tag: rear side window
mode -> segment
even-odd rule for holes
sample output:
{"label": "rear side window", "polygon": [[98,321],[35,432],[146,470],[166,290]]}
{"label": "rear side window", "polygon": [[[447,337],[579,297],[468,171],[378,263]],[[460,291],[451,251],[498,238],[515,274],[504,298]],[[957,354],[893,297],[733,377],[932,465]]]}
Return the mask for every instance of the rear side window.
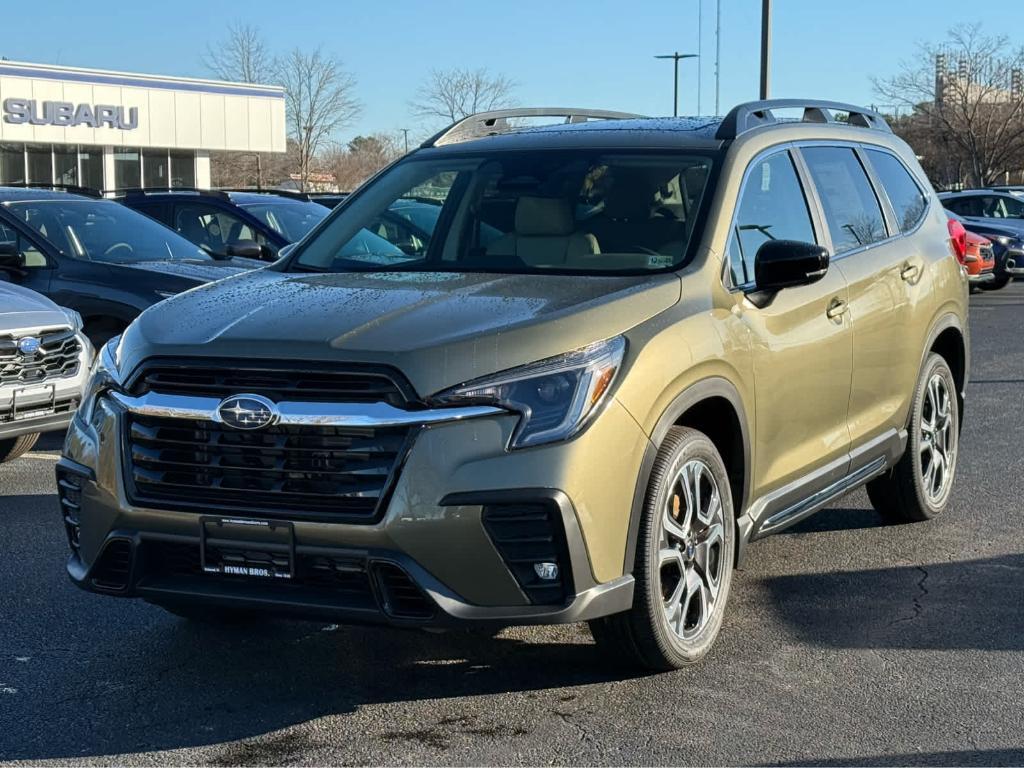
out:
{"label": "rear side window", "polygon": [[755,280],[754,266],[755,256],[761,245],[770,240],[791,240],[814,243],[816,240],[804,192],[788,151],[782,151],[755,162],[750,168],[738,205],[729,247],[733,286],[751,285]]}
{"label": "rear side window", "polygon": [[887,233],[881,208],[864,170],[854,150],[846,147],[806,147],[801,150],[809,169],[823,206],[826,220],[830,231],[835,255],[873,244],[887,238]]}
{"label": "rear side window", "polygon": [[901,232],[907,232],[915,228],[923,218],[927,205],[927,197],[902,162],[892,154],[883,151],[867,149],[866,153],[894,210]]}

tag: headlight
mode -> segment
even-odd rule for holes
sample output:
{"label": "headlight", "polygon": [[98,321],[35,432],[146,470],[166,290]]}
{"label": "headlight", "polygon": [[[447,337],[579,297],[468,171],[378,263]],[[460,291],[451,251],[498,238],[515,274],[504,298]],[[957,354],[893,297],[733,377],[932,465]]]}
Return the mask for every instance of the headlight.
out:
{"label": "headlight", "polygon": [[81,331],[83,327],[83,321],[81,315],[76,311],[72,309],[62,307],[61,310],[76,333]]}
{"label": "headlight", "polygon": [[111,390],[120,388],[121,383],[116,360],[116,351],[121,339],[119,335],[110,340],[95,357],[78,413],[82,421],[88,424],[92,420],[97,399],[104,393]]}
{"label": "headlight", "polygon": [[991,240],[991,241],[1000,245],[1006,247],[1010,246],[1013,242],[1015,238],[1007,236],[996,236],[990,235],[986,237]]}
{"label": "headlight", "polygon": [[431,399],[441,404],[489,404],[520,413],[522,417],[511,442],[511,447],[519,448],[564,440],[577,433],[595,413],[610,389],[621,366],[626,344],[624,337],[616,337],[578,350],[470,382],[448,390]]}

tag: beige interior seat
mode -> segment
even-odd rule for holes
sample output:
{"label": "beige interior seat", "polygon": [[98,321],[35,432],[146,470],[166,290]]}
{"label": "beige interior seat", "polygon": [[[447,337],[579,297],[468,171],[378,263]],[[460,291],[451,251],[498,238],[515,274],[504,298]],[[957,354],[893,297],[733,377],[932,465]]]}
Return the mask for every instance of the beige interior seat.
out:
{"label": "beige interior seat", "polygon": [[600,254],[597,238],[591,234],[574,231],[574,222],[572,208],[568,200],[563,199],[523,196],[517,202],[515,214],[514,231],[501,236],[487,248],[487,255],[504,256],[515,256],[531,266],[549,266],[572,265],[581,259]]}

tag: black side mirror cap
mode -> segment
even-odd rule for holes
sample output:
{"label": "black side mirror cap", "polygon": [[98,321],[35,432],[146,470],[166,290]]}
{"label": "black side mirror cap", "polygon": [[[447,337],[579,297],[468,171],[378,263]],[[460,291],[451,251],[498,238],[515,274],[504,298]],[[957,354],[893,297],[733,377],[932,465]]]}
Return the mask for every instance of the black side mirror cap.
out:
{"label": "black side mirror cap", "polygon": [[827,249],[817,244],[790,240],[770,240],[761,245],[755,256],[755,293],[770,295],[783,289],[812,284],[824,277],[828,270],[830,259]]}
{"label": "black side mirror cap", "polygon": [[260,259],[263,254],[263,249],[258,243],[252,240],[239,240],[226,246],[225,253],[228,257],[236,257],[256,259]]}

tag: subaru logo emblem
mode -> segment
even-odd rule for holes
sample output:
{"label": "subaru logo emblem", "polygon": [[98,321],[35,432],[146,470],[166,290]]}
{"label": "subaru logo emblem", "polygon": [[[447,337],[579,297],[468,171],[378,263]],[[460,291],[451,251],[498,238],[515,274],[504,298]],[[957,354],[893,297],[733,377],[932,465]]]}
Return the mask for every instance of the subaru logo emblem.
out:
{"label": "subaru logo emblem", "polygon": [[40,351],[42,343],[39,338],[30,336],[28,337],[24,337],[19,340],[17,346],[19,351],[23,356],[28,357],[34,356]]}
{"label": "subaru logo emblem", "polygon": [[223,400],[218,407],[217,416],[222,423],[233,428],[243,430],[256,430],[265,428],[275,423],[280,415],[276,405],[270,400],[259,395],[251,394],[241,394],[229,397]]}

